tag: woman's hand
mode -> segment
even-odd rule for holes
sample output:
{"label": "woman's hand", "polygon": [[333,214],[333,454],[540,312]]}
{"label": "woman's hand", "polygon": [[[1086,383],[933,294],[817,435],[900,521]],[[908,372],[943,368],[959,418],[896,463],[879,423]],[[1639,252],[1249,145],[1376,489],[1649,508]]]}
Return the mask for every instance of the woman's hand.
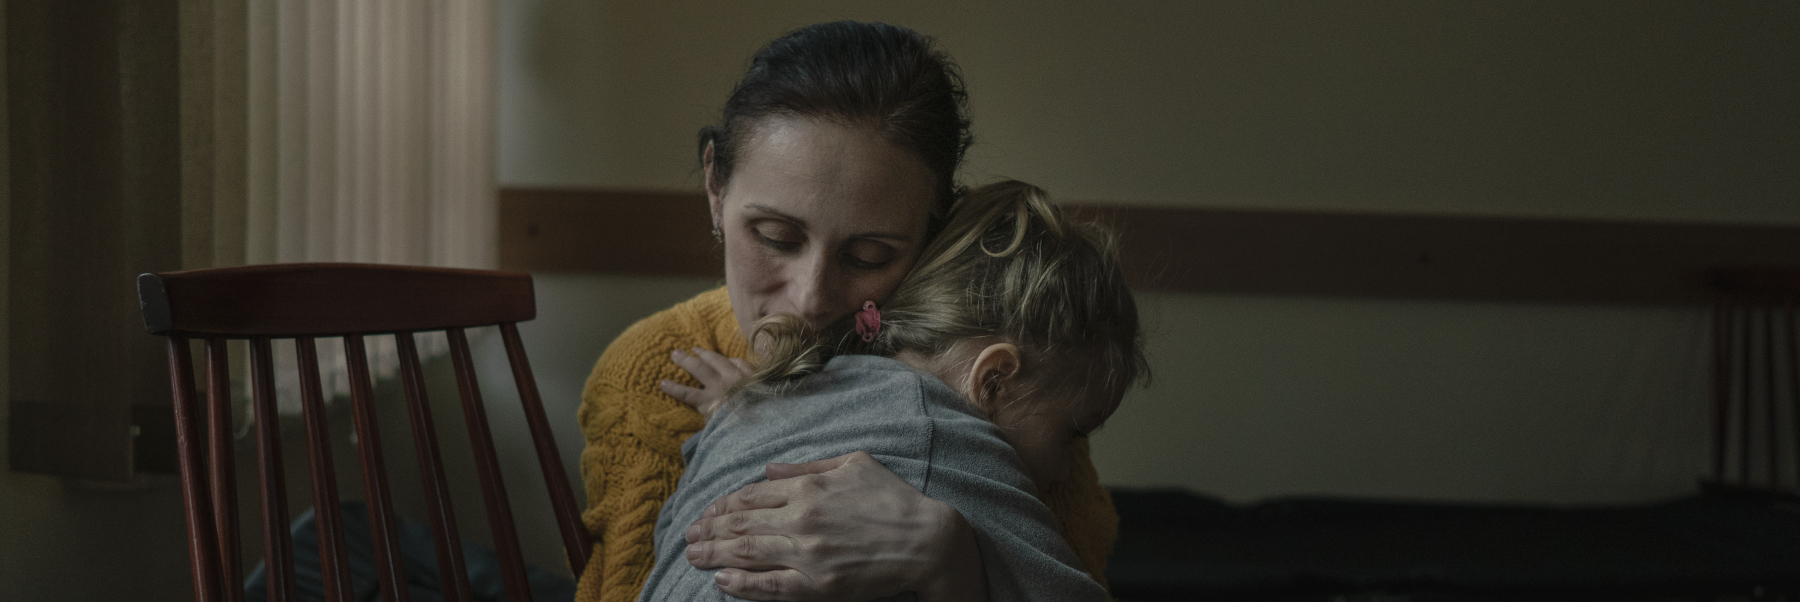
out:
{"label": "woman's hand", "polygon": [[726,390],[753,371],[753,367],[744,360],[736,358],[730,358],[704,348],[695,347],[689,352],[677,349],[671,353],[672,361],[702,383],[699,388],[682,385],[669,380],[659,381],[659,386],[663,391],[676,399],[693,407],[708,419],[726,399]]}
{"label": "woman's hand", "polygon": [[984,571],[972,528],[953,507],[923,495],[863,451],[805,464],[767,464],[768,482],[749,485],[711,504],[686,533],[688,561],[698,569],[720,569],[714,580],[725,594],[753,600],[871,599],[911,590],[927,601],[948,600],[986,601],[987,591]]}

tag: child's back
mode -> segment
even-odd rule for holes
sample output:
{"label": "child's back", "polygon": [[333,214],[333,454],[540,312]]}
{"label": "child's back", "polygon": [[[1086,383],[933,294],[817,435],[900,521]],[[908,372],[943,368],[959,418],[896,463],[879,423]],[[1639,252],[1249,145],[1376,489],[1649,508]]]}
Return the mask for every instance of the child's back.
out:
{"label": "child's back", "polygon": [[707,426],[682,446],[687,470],[658,518],[655,535],[657,564],[643,590],[642,600],[729,599],[713,585],[713,572],[693,568],[684,558],[686,528],[701,516],[708,504],[750,483],[763,481],[765,462],[803,463],[863,450],[927,496],[954,506],[977,531],[992,600],[1106,600],[1106,592],[1083,572],[1077,559],[1058,533],[1053,516],[1033,494],[1033,484],[999,430],[938,378],[893,359],[857,355],[834,357],[825,369],[782,397],[733,401],[714,415]]}

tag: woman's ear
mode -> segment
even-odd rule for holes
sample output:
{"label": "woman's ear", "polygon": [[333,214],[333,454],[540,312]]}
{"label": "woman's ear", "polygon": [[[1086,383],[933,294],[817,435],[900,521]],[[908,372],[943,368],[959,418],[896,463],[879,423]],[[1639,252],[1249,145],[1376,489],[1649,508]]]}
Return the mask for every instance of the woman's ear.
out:
{"label": "woman's ear", "polygon": [[722,191],[720,186],[721,182],[716,181],[714,173],[715,157],[715,147],[713,142],[707,141],[702,153],[704,184],[708,199],[714,233],[719,232],[722,225]]}
{"label": "woman's ear", "polygon": [[992,421],[996,420],[1004,398],[1003,393],[1010,387],[1022,368],[1021,354],[1016,346],[1008,343],[998,343],[987,346],[979,352],[972,364],[963,393],[973,403]]}

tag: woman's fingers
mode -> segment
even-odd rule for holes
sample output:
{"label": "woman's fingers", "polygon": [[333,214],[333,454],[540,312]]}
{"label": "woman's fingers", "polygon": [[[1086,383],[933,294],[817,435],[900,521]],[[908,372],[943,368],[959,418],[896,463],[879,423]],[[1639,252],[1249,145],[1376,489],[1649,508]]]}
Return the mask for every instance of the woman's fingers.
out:
{"label": "woman's fingers", "polygon": [[734,512],[761,509],[778,508],[787,505],[788,501],[802,489],[813,485],[795,480],[756,483],[743,487],[713,502],[703,511],[702,518],[708,518]]}
{"label": "woman's fingers", "polygon": [[720,590],[728,595],[749,600],[787,600],[804,601],[824,598],[824,593],[811,578],[797,570],[788,569],[764,571],[751,571],[736,569],[724,569],[715,574],[715,583]]}
{"label": "woman's fingers", "polygon": [[748,536],[763,536],[767,535],[798,536],[806,532],[799,518],[803,510],[792,508],[745,510],[697,520],[684,534],[688,542],[721,541]]}
{"label": "woman's fingers", "polygon": [[755,535],[720,540],[704,541],[691,544],[685,549],[685,556],[690,564],[699,569],[732,568],[755,570],[766,570],[788,568],[792,565],[793,556],[796,546],[792,540],[784,536]]}
{"label": "woman's fingers", "polygon": [[835,457],[799,464],[777,463],[768,463],[765,467],[766,477],[771,481],[793,478],[810,474],[821,474],[840,467],[853,461],[861,461],[866,458],[870,462],[874,461],[873,457],[861,451]]}

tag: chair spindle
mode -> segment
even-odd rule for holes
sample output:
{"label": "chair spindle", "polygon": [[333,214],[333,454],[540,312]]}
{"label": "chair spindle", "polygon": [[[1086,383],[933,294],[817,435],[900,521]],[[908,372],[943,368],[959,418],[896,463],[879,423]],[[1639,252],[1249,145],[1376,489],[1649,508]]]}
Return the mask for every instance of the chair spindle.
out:
{"label": "chair spindle", "polygon": [[205,475],[206,464],[201,452],[205,446],[204,437],[193,421],[182,418],[197,415],[198,400],[192,377],[192,362],[187,337],[171,335],[168,339],[168,356],[171,378],[182,491],[186,509],[185,518],[189,539],[190,560],[194,567],[194,582],[197,599],[203,602],[223,601],[223,584],[217,540],[212,533],[214,517]]}
{"label": "chair spindle", "polygon": [[1739,469],[1740,485],[1750,485],[1750,464],[1752,456],[1750,444],[1752,413],[1750,405],[1753,398],[1751,388],[1751,366],[1753,331],[1753,311],[1747,307],[1742,311],[1742,335],[1740,339],[1740,356],[1742,360],[1739,374],[1737,391],[1742,400],[1739,425],[1740,463]]}
{"label": "chair spindle", "polygon": [[353,334],[344,337],[355,429],[357,433],[365,492],[368,499],[371,536],[377,566],[376,570],[383,600],[390,602],[409,602],[409,592],[399,545],[391,495],[374,407],[374,398],[363,335]]}
{"label": "chair spindle", "polygon": [[482,401],[465,330],[460,327],[446,330],[452,363],[464,412],[464,416],[496,551],[501,565],[507,600],[532,601],[524,562],[518,543],[517,532],[485,409]]}
{"label": "chair spindle", "polygon": [[285,483],[281,450],[279,421],[274,390],[271,343],[269,337],[256,337],[251,340],[251,389],[257,437],[257,446],[262,503],[262,524],[264,539],[264,561],[268,587],[267,599],[271,602],[290,602],[297,599],[291,538],[289,531]]}
{"label": "chair spindle", "polygon": [[1779,462],[1779,452],[1778,407],[1776,365],[1776,306],[1772,303],[1764,306],[1764,329],[1762,327],[1764,356],[1763,369],[1765,392],[1767,472],[1769,487],[1773,489],[1779,486],[1778,466]]}
{"label": "chair spindle", "polygon": [[514,379],[548,489],[564,543],[569,565],[574,575],[582,575],[593,547],[582,524],[574,495],[568,483],[566,473],[545,413],[516,323],[506,322],[499,325]]}
{"label": "chair spindle", "polygon": [[412,425],[415,447],[418,454],[428,513],[433,529],[445,599],[468,602],[472,600],[457,530],[424,383],[421,366],[412,332],[395,333],[400,360],[401,379]]}
{"label": "chair spindle", "polygon": [[1800,490],[1800,325],[1795,324],[1800,317],[1795,298],[1790,296],[1785,303],[1787,318],[1787,349],[1789,361],[1788,372],[1790,377],[1789,388],[1793,426],[1796,478],[1796,488]]}
{"label": "chair spindle", "polygon": [[211,491],[218,546],[220,552],[224,601],[241,602],[243,593],[239,584],[243,578],[239,539],[235,465],[234,426],[231,415],[231,391],[227,342],[223,337],[209,337],[204,340],[208,365],[206,371],[209,429],[209,460],[211,472]]}
{"label": "chair spindle", "polygon": [[1713,425],[1712,454],[1714,480],[1723,483],[1727,478],[1726,463],[1731,384],[1729,368],[1731,364],[1729,356],[1732,348],[1731,325],[1732,304],[1722,299],[1715,304],[1713,315],[1713,347],[1712,351],[1713,367]]}
{"label": "chair spindle", "polygon": [[303,420],[307,437],[309,461],[322,588],[325,602],[354,602],[347,546],[343,524],[323,400],[315,339],[309,335],[296,338],[297,367],[301,392]]}

